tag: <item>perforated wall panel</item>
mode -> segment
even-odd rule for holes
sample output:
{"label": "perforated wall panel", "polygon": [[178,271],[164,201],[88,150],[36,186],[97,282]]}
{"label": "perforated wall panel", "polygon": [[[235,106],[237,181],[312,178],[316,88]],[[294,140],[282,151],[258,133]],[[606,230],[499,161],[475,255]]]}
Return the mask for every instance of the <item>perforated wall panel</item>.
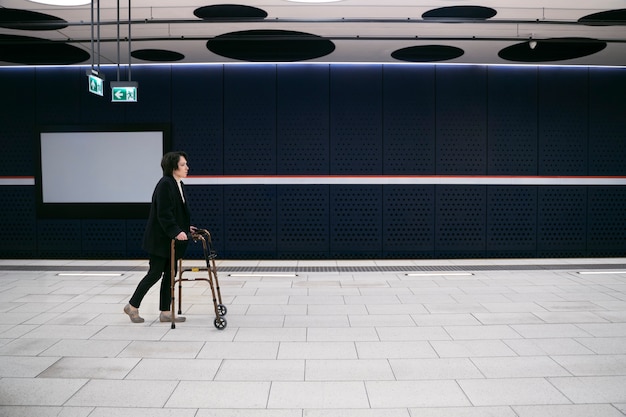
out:
{"label": "perforated wall panel", "polygon": [[484,175],[487,171],[487,156],[486,152],[487,136],[487,108],[486,69],[482,67],[436,67],[436,108],[437,114],[436,141],[436,173],[442,175],[460,174],[467,175],[475,174]]}
{"label": "perforated wall panel", "polygon": [[225,238],[225,256],[232,258],[268,257],[273,258],[276,253],[276,186],[225,186],[224,191],[224,216]]}
{"label": "perforated wall panel", "polygon": [[[52,125],[75,124],[81,123],[80,116],[80,95],[79,90],[81,85],[87,88],[85,72],[80,68],[76,67],[64,68],[55,68],[37,67],[35,71],[36,123],[43,125]],[[81,84],[82,80],[86,84]]]}
{"label": "perforated wall panel", "polygon": [[487,191],[487,254],[493,256],[533,256],[536,249],[537,235],[537,188],[528,186],[488,186]]}
{"label": "perforated wall panel", "polygon": [[587,102],[588,88],[588,79],[587,70],[571,68],[552,68],[548,71],[539,71],[539,106],[538,126],[539,144],[538,148],[539,156],[539,175],[587,175],[587,156],[588,106]]}
{"label": "perforated wall panel", "polygon": [[332,175],[351,174],[359,174],[378,175],[382,174],[383,159],[382,150],[382,82],[381,67],[377,65],[369,66],[355,66],[333,65],[330,70],[331,77],[330,84],[331,91],[330,118],[331,163],[330,168]]}
{"label": "perforated wall panel", "polygon": [[437,186],[436,191],[436,210],[435,249],[438,254],[458,256],[462,253],[469,257],[484,256],[486,244],[486,186]]}
{"label": "perforated wall panel", "polygon": [[36,255],[37,235],[34,191],[33,187],[23,186],[11,186],[7,187],[0,187],[0,208],[2,206],[0,220],[0,251],[5,257],[24,258],[31,258]]}
{"label": "perforated wall panel", "polygon": [[489,67],[488,72],[488,137],[487,144],[488,166],[488,175],[536,175],[538,167],[537,162],[537,69],[507,68],[499,68]]}
{"label": "perforated wall panel", "polygon": [[134,258],[148,258],[149,254],[142,248],[142,243],[147,221],[143,219],[135,219],[133,220],[126,220],[126,256],[131,259]]}
{"label": "perforated wall panel", "polygon": [[382,186],[368,186],[346,185],[344,186],[332,186],[330,192],[330,239],[331,257],[340,258],[368,258],[381,256],[382,250]]}
{"label": "perforated wall panel", "polygon": [[279,186],[277,192],[277,249],[279,256],[292,257],[298,254],[310,257],[328,256],[330,248],[329,244],[330,238],[329,234],[330,228],[329,219],[330,201],[328,185],[316,185],[304,186]]}
{"label": "perforated wall panel", "polygon": [[2,163],[0,163],[0,176],[25,176],[34,174],[37,151],[36,151],[34,138],[35,112],[33,108],[32,98],[35,94],[35,86],[34,82],[35,72],[33,68],[28,70],[14,70],[4,71],[0,79],[0,90],[5,97],[10,97],[10,105],[4,105],[0,117],[0,144],[2,148]]}
{"label": "perforated wall panel", "polygon": [[586,221],[587,189],[583,187],[551,187],[547,186],[538,188],[538,256],[584,256],[586,248]]}
{"label": "perforated wall panel", "polygon": [[189,156],[190,175],[218,175],[223,173],[223,71],[221,66],[206,66],[202,67],[172,67],[172,100],[175,104],[172,108],[172,135],[173,149],[186,151]]}
{"label": "perforated wall panel", "polygon": [[277,174],[282,175],[329,175],[330,158],[329,139],[329,70],[327,66],[279,66],[277,74]]}
{"label": "perforated wall panel", "polygon": [[592,187],[588,189],[588,220],[587,227],[589,256],[626,256],[626,187],[616,187]]}
{"label": "perforated wall panel", "polygon": [[431,175],[435,173],[435,72],[434,67],[404,66],[384,66],[383,117],[383,173],[389,175]]}
{"label": "perforated wall panel", "polygon": [[390,185],[383,188],[383,248],[386,256],[395,257],[401,256],[406,257],[421,257],[433,255],[435,232],[435,185],[429,185]]}
{"label": "perforated wall panel", "polygon": [[141,66],[132,69],[132,80],[138,82],[138,88],[137,95],[139,100],[135,103],[114,103],[123,106],[126,113],[126,121],[134,123],[169,123],[171,119],[172,102],[171,101],[171,67],[165,66]]}
{"label": "perforated wall panel", "polygon": [[[186,186],[186,192],[191,212],[191,224],[197,227],[208,230],[210,233],[214,248],[220,258],[224,257],[224,190],[223,186],[193,185],[195,186]],[[203,259],[204,254],[202,250],[201,241],[197,244],[189,245],[186,257]]]}
{"label": "perforated wall panel", "polygon": [[224,74],[224,175],[271,175],[276,173],[276,67],[272,65],[259,65],[254,67],[240,66],[225,66]]}
{"label": "perforated wall panel", "polygon": [[125,220],[99,220],[91,219],[82,221],[82,247],[83,255],[92,258],[100,259],[122,258],[126,256],[126,233]]}
{"label": "perforated wall panel", "polygon": [[79,258],[83,257],[82,250],[82,226],[80,220],[63,220],[51,219],[49,220],[37,220],[37,226],[38,230],[37,235],[38,257],[45,258]]}
{"label": "perforated wall panel", "polygon": [[600,69],[590,69],[589,110],[590,114],[589,129],[589,175],[626,175],[626,114],[623,103],[626,99],[626,79],[617,72],[604,68]]}

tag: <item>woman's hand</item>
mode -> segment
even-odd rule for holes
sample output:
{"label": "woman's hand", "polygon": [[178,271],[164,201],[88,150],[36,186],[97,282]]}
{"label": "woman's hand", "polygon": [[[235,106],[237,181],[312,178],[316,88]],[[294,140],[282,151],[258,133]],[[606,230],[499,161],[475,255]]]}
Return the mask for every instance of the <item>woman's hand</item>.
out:
{"label": "woman's hand", "polygon": [[186,233],[182,231],[174,238],[177,240],[181,240],[183,241],[188,240],[188,237]]}

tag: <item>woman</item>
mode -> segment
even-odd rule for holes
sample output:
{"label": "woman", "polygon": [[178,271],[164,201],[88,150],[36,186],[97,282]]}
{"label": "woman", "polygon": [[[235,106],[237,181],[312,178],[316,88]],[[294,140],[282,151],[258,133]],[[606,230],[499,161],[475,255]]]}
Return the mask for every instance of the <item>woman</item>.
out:
{"label": "woman", "polygon": [[[175,251],[176,259],[182,258],[188,243],[188,232],[193,232],[197,229],[190,225],[190,214],[181,179],[186,178],[188,173],[187,156],[185,152],[178,151],[166,153],[161,160],[163,176],[157,184],[153,193],[151,207],[143,241],[143,247],[149,254],[149,270],[146,275],[139,283],[128,304],[124,307],[124,311],[133,323],[141,323],[145,320],[139,316],[139,308],[142,300],[151,287],[161,279],[159,308],[161,312],[159,318],[161,322],[171,322],[170,308],[171,304],[171,239],[176,239]],[[185,317],[178,316],[174,319],[178,322],[185,321]],[[176,269],[176,261],[174,267]]]}

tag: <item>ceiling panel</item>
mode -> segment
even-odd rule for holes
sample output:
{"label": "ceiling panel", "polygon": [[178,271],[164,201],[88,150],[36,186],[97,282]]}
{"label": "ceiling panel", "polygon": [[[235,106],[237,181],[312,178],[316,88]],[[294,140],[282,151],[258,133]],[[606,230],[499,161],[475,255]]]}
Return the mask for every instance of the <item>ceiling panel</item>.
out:
{"label": "ceiling panel", "polygon": [[[620,0],[595,0],[592,5],[566,0],[541,1],[502,0],[496,1],[436,0],[420,3],[410,0],[346,0],[320,4],[275,0],[210,3],[200,0],[132,0],[131,5],[131,49],[161,49],[184,54],[181,63],[207,63],[248,62],[245,56],[236,59],[208,51],[207,42],[235,48],[245,42],[266,51],[264,58],[267,62],[281,62],[281,48],[307,48],[307,40],[326,39],[334,44],[334,51],[325,55],[294,60],[302,62],[371,62],[378,63],[411,62],[395,59],[391,54],[401,48],[432,46],[451,46],[462,49],[462,55],[453,59],[425,61],[435,63],[549,65],[593,65],[626,66],[626,19],[624,15],[626,3]],[[65,7],[52,6],[25,0],[4,0],[0,9],[0,66],[22,65],[20,51],[26,54],[50,42],[67,44],[93,54],[91,50],[92,5]],[[128,64],[128,2],[121,0],[119,12],[116,0],[101,0],[99,6],[99,22],[101,63]],[[592,54],[561,59],[550,59],[551,55],[538,55],[547,44],[540,42],[551,39],[551,48],[558,48],[557,41],[572,43],[572,37],[578,42],[599,41],[607,43],[604,48]],[[267,12],[267,18],[252,20],[231,15],[227,19],[202,20],[194,15],[195,9],[210,5],[216,7],[225,5],[253,7]],[[470,7],[492,8],[496,14],[488,19],[457,17],[434,21],[422,18],[425,12],[440,8],[457,11]],[[68,26],[58,30],[28,30],[40,22],[23,18],[11,21],[12,11],[27,11],[40,13],[65,20]],[[531,38],[539,42],[539,47],[522,60],[506,60],[498,55],[502,49],[522,43],[527,44]],[[591,26],[577,22],[582,17],[605,11],[614,11],[613,19],[604,26]],[[138,64],[148,62],[134,57],[131,63]],[[87,65],[91,63],[91,57],[85,61],[72,63]],[[118,60],[116,51],[118,42],[122,51]],[[318,37],[303,39],[306,33]],[[235,38],[222,39],[226,34],[231,34]],[[98,4],[94,3],[94,12],[98,13]]]}

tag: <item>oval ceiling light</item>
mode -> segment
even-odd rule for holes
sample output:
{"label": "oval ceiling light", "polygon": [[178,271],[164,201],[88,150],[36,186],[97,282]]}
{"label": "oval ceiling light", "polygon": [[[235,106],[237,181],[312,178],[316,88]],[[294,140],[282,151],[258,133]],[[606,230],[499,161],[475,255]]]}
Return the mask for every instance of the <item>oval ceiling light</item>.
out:
{"label": "oval ceiling light", "polygon": [[173,62],[182,60],[186,57],[183,54],[173,51],[158,49],[143,49],[139,50],[135,50],[131,52],[131,56],[137,59],[154,62]]}
{"label": "oval ceiling light", "polygon": [[481,20],[486,20],[496,15],[498,13],[492,8],[481,6],[450,6],[430,10],[422,14],[422,19],[431,21],[452,22],[474,21]]}
{"label": "oval ceiling light", "polygon": [[36,3],[57,6],[78,6],[87,5],[91,3],[91,1],[89,0],[28,0],[28,1]]}
{"label": "oval ceiling light", "polygon": [[403,48],[392,52],[391,56],[395,59],[410,62],[435,62],[448,60],[460,57],[464,54],[463,50],[457,47],[442,45],[426,45],[422,46],[415,46]]}
{"label": "oval ceiling light", "polygon": [[68,25],[67,21],[52,15],[26,10],[7,8],[0,8],[0,27],[11,29],[39,31],[52,30],[56,30],[66,28]]}
{"label": "oval ceiling light", "polygon": [[594,54],[606,48],[607,43],[599,40],[587,38],[552,38],[543,40],[533,40],[512,45],[501,50],[497,55],[501,58],[509,61],[524,62],[540,62],[559,61],[579,58]]}
{"label": "oval ceiling light", "polygon": [[585,16],[579,19],[578,22],[586,25],[593,26],[607,26],[626,25],[626,9],[617,9],[615,10],[609,10],[596,13]]}
{"label": "oval ceiling light", "polygon": [[257,62],[292,62],[318,58],[329,54],[335,50],[334,42],[319,36],[302,32],[279,30],[247,30],[249,31],[232,32],[217,36],[207,42],[207,50],[224,57],[246,61]]}
{"label": "oval ceiling light", "polygon": [[219,4],[215,5],[204,6],[194,10],[194,15],[204,20],[229,20],[252,19],[264,19],[268,16],[267,12],[259,8],[250,6],[229,4]]}
{"label": "oval ceiling light", "polygon": [[86,61],[90,58],[90,54],[84,50],[69,44],[61,42],[56,42],[40,38],[12,35],[0,34],[0,61],[4,61],[18,64],[33,65],[68,65],[82,63]]}

